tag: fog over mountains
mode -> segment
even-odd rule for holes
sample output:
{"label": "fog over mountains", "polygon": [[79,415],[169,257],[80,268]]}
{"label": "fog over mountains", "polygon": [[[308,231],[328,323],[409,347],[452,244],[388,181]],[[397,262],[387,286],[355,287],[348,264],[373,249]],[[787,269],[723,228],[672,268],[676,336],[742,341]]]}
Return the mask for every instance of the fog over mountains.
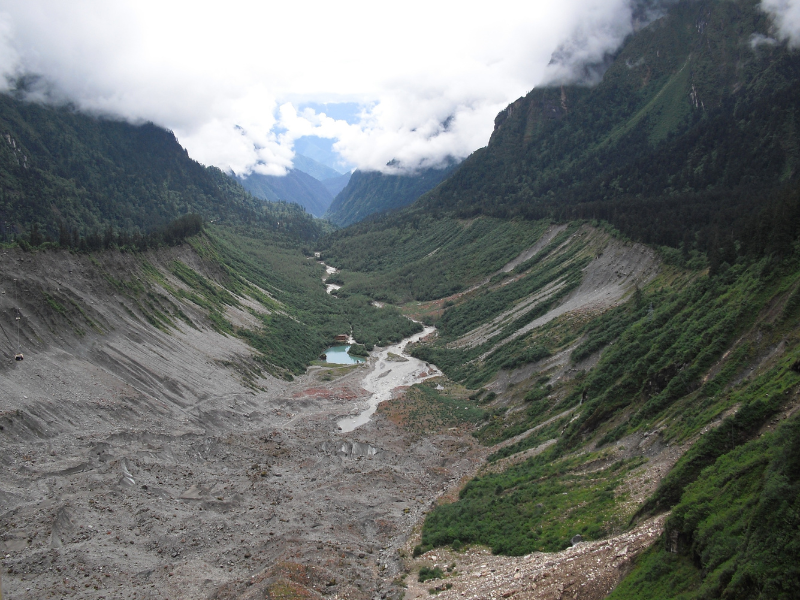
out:
{"label": "fog over mountains", "polygon": [[[639,21],[657,14],[661,3],[620,0],[575,0],[529,3],[523,11],[511,0],[477,10],[455,11],[445,4],[411,2],[401,15],[390,9],[362,10],[356,3],[351,10],[332,10],[324,3],[295,6],[267,7],[236,0],[229,11],[185,11],[180,3],[118,2],[102,6],[80,3],[68,5],[52,0],[4,1],[0,21],[0,86],[24,73],[40,78],[27,90],[30,98],[56,102],[69,101],[82,110],[134,122],[150,121],[173,131],[195,160],[243,175],[251,171],[278,176],[292,167],[294,141],[309,136],[335,141],[336,151],[350,167],[393,174],[443,166],[450,157],[462,159],[487,142],[496,112],[534,86],[544,82],[582,77],[582,65],[599,63],[618,47]],[[270,36],[263,36],[264,24],[305,22],[310,37],[302,47],[286,53],[295,43],[292,26],[272,28]],[[328,42],[330,30],[343,32],[335,45]],[[773,9],[789,14],[781,2],[772,2]],[[356,107],[341,115],[335,108],[341,105]],[[550,64],[555,49],[560,49],[561,60]]]}

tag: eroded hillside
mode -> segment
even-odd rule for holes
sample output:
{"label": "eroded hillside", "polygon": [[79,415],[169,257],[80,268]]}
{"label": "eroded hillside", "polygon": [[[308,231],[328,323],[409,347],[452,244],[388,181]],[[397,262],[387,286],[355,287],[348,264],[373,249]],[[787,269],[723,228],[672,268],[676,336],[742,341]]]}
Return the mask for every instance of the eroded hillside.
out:
{"label": "eroded hillside", "polygon": [[[362,242],[356,232],[336,240],[328,253],[341,258],[343,290],[354,289],[368,272],[378,280],[397,282],[396,296],[415,292],[403,286],[403,273],[421,273],[434,261],[471,274],[459,291],[435,300],[407,302],[405,311],[437,326],[438,332],[413,347],[412,354],[437,365],[452,380],[445,387],[421,384],[406,394],[404,403],[388,403],[378,411],[407,428],[426,426],[425,403],[473,402],[486,413],[473,435],[487,451],[487,463],[440,501],[406,548],[408,578],[422,577],[424,585],[409,584],[409,593],[424,595],[429,589],[446,597],[474,594],[600,598],[622,580],[621,597],[637,597],[646,581],[667,581],[678,567],[687,579],[684,591],[742,586],[741,580],[724,581],[731,561],[740,562],[742,571],[771,573],[784,583],[789,563],[768,567],[771,559],[727,538],[771,540],[778,516],[792,513],[787,504],[762,524],[745,525],[791,452],[800,378],[798,339],[798,272],[795,255],[742,259],[709,274],[705,255],[633,243],[612,230],[581,223],[519,225],[530,236],[524,246],[506,249],[505,261],[489,261],[504,223],[481,218],[456,222],[451,235],[429,243],[442,223],[416,224],[416,245],[397,245],[397,254],[408,256],[412,247],[422,256],[397,266],[390,261],[361,263],[361,272],[345,268],[358,263],[351,253]],[[732,469],[730,495],[742,488],[737,517],[724,526],[714,524],[716,506],[699,516],[693,507],[705,484],[699,473],[720,461]],[[760,446],[771,449],[758,478],[750,480],[734,456],[756,456]],[[481,546],[506,556],[558,551],[526,561],[481,558]],[[664,523],[667,531],[639,566],[637,551],[647,549]],[[774,583],[761,574],[752,575],[755,589],[765,589]],[[569,553],[572,540],[581,539],[592,546]],[[476,254],[476,247],[484,248],[483,261],[458,262]],[[591,561],[594,585],[581,579]],[[618,538],[633,543],[623,556]],[[720,537],[707,533],[706,527],[722,527]],[[664,517],[673,506],[683,517]],[[415,289],[426,289],[425,274]],[[366,229],[367,237],[381,228]]]}
{"label": "eroded hillside", "polygon": [[[4,249],[0,302],[4,358],[0,373],[0,462],[0,541],[4,565],[3,587],[9,597],[158,598],[238,597],[298,586],[309,594],[341,594],[362,599],[397,589],[390,584],[399,569],[395,549],[425,506],[444,485],[472,470],[479,454],[473,443],[443,432],[413,443],[391,424],[372,423],[351,434],[337,433],[336,422],[368,395],[359,385],[365,368],[318,366],[289,382],[293,358],[281,359],[263,339],[280,342],[290,356],[293,340],[269,330],[278,316],[300,326],[298,307],[284,302],[293,295],[264,279],[259,283],[231,274],[230,263],[217,262],[221,241],[201,236],[188,245],[139,254],[110,251],[93,255]],[[295,283],[307,281],[324,301],[323,267],[295,252]],[[328,314],[335,327],[340,317]],[[25,360],[13,360],[20,349]],[[380,312],[390,322],[392,312]]]}

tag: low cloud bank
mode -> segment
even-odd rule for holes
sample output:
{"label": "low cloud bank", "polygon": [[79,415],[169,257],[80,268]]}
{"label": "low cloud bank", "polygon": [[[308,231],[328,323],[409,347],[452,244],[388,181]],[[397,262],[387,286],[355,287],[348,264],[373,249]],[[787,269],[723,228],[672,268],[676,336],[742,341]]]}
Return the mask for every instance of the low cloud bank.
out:
{"label": "low cloud bank", "polygon": [[[34,73],[40,78],[28,81],[27,93],[32,100],[71,103],[90,113],[137,122],[151,121],[173,130],[194,159],[243,175],[253,172],[279,176],[292,166],[294,140],[307,135],[331,139],[343,161],[365,171],[406,172],[445,164],[450,158],[461,159],[488,142],[496,113],[536,85],[569,82],[593,83],[602,73],[604,60],[640,22],[658,11],[644,0],[535,0],[525,4],[504,0],[489,3],[434,3],[410,0],[401,6],[354,1],[335,4],[315,2],[282,6],[236,0],[201,4],[163,0],[100,3],[87,0],[0,0],[0,86]],[[332,118],[320,106],[355,102],[361,109],[356,119]],[[795,13],[785,10],[786,24]]]}
{"label": "low cloud bank", "polygon": [[788,40],[789,45],[794,48],[800,47],[800,0],[762,0],[761,6],[764,11],[770,14],[774,17],[778,37],[782,39]]}

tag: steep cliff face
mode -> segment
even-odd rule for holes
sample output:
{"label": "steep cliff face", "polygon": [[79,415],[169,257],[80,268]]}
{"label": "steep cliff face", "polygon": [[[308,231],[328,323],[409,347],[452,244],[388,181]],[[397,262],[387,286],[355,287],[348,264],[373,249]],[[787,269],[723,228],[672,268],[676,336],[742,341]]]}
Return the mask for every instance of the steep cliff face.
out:
{"label": "steep cliff face", "polygon": [[775,66],[786,54],[786,49],[776,51],[773,46],[759,45],[752,36],[769,33],[767,17],[759,8],[759,3],[748,0],[741,2],[683,2],[672,6],[669,12],[632,37],[620,51],[596,87],[569,85],[538,88],[513,104],[497,117],[495,136],[503,124],[511,124],[512,116],[520,122],[524,141],[530,143],[541,139],[542,126],[552,121],[559,122],[571,112],[579,112],[573,117],[589,127],[582,127],[586,140],[602,142],[619,127],[632,128],[647,115],[650,141],[659,141],[672,131],[685,127],[683,121],[693,109],[711,111],[722,106],[728,97],[765,78],[764,66]]}
{"label": "steep cliff face", "polygon": [[426,199],[426,205],[454,209],[464,213],[551,215],[568,206],[633,197],[640,198],[770,186],[795,180],[800,153],[790,141],[796,133],[800,79],[800,53],[770,38],[771,22],[755,0],[724,2],[706,1],[671,4],[668,13],[630,37],[596,87],[570,85],[536,88],[500,113],[488,147],[472,155],[452,177]]}
{"label": "steep cliff face", "polygon": [[558,87],[536,89],[524,97],[519,99],[500,112],[495,119],[495,129],[489,142],[490,146],[515,143],[524,146],[530,143],[540,135],[542,128],[553,122],[558,122],[568,115],[570,107],[580,98],[581,92],[587,92],[587,88],[562,86]]}

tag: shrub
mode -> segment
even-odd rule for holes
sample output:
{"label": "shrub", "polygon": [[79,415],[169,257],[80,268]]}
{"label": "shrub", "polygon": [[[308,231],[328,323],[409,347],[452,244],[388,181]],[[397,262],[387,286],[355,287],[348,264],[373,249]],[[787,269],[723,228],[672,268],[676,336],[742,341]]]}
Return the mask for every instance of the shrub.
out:
{"label": "shrub", "polygon": [[444,575],[443,571],[438,566],[432,569],[426,566],[422,566],[419,572],[418,582],[423,583],[429,580],[442,578]]}
{"label": "shrub", "polygon": [[354,356],[365,357],[369,356],[369,353],[364,345],[358,344],[353,344],[348,351],[349,354]]}

